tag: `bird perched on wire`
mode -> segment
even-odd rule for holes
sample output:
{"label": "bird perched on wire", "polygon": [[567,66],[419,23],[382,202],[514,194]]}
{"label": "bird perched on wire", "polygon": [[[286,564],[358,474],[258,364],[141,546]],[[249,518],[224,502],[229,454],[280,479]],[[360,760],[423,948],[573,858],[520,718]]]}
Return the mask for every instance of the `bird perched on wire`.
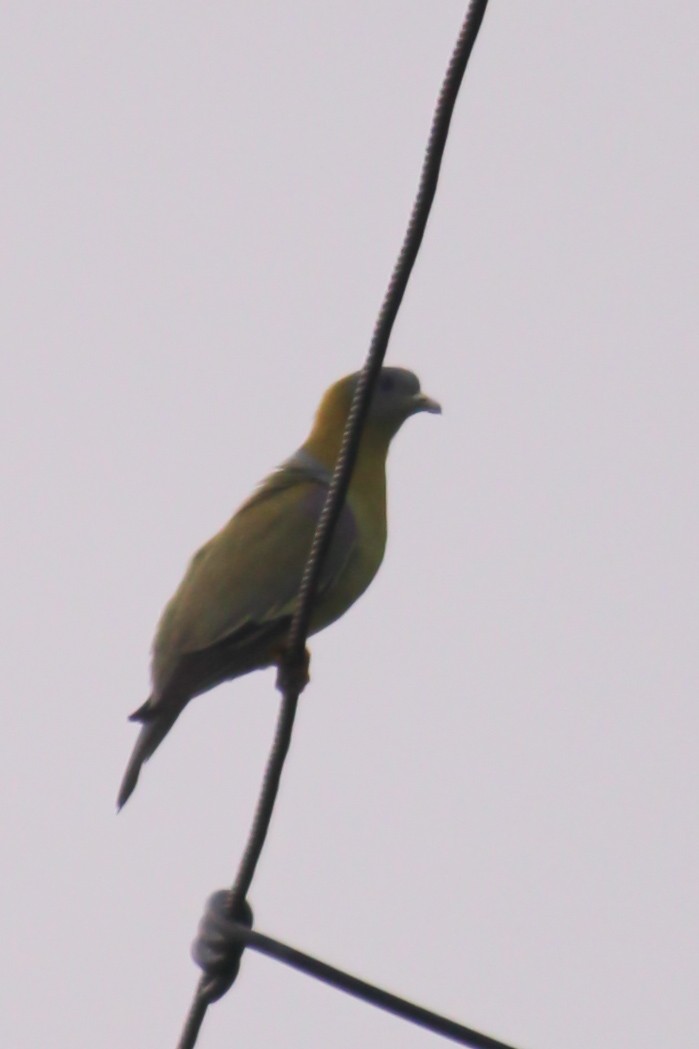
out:
{"label": "bird perched on wire", "polygon": [[[254,670],[280,664],[296,596],[336,461],[358,377],[358,372],[336,382],[324,394],[310,434],[304,444],[257,488],[226,525],[195,554],[180,585],[161,616],[153,647],[151,697],[129,717],[142,726],[120,788],[117,805],[121,808],[136,786],[142,764],[152,755],[190,699],[224,682]],[[366,417],[351,482],[322,570],[310,623],[310,634],[322,629],[344,614],[371,583],[383,559],[386,540],[386,458],[390,442],[407,418],[419,412],[440,413],[439,404],[421,392],[419,380],[411,371],[387,366],[381,372]]]}

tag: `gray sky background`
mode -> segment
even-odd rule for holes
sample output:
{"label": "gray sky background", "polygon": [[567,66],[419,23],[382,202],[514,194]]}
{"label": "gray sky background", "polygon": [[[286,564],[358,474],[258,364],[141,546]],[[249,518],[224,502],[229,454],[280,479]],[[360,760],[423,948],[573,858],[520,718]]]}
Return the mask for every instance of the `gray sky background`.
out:
{"label": "gray sky background", "polygon": [[[260,928],[364,977],[528,1049],[651,1049],[696,1041],[699,850],[697,831],[698,558],[697,43],[699,16],[694,2],[491,2],[455,115],[436,206],[389,351],[389,361],[414,368],[445,414],[410,421],[390,456],[389,552],[376,584],[347,617],[313,642],[312,683],[304,697],[271,835],[251,896]],[[272,673],[257,674],[195,701],[145,771],[135,796],[117,819],[113,798],[135,735],[125,716],[145,699],[152,628],[192,552],[224,522],[260,477],[301,442],[325,385],[361,364],[412,200],[433,104],[465,5],[461,2],[87,3],[6,0],[0,22],[3,79],[2,482],[2,943],[0,1042],[4,1048],[174,1046],[197,978],[188,949],[207,893],[231,881],[246,834],[278,708]],[[249,955],[235,990],[207,1016],[201,1047],[431,1047],[438,1040],[262,958]]]}

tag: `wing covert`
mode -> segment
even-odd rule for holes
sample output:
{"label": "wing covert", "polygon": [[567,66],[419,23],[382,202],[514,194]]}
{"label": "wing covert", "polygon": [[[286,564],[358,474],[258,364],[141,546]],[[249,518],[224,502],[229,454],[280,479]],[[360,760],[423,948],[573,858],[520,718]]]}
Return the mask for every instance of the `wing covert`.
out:
{"label": "wing covert", "polygon": [[[179,588],[164,611],[156,637],[153,655],[154,680],[162,686],[170,678],[183,657],[213,647],[245,628],[270,624],[291,614],[319,516],[327,494],[327,484],[299,472],[281,470],[271,476],[226,525],[193,558]],[[331,587],[346,566],[356,548],[358,537],[357,525],[351,509],[345,504],[322,570],[318,598]]]}

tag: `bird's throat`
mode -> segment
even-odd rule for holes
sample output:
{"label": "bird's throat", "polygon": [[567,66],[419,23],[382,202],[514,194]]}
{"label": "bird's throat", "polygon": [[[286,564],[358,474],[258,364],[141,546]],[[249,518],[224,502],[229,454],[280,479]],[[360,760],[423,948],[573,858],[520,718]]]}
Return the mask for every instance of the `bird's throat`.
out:
{"label": "bird's throat", "polygon": [[[381,429],[374,426],[366,428],[362,436],[352,475],[349,493],[351,502],[358,495],[369,498],[373,502],[385,503],[386,469],[386,460],[391,437]],[[340,449],[343,433],[316,427],[302,447],[302,449],[315,459],[332,475]]]}

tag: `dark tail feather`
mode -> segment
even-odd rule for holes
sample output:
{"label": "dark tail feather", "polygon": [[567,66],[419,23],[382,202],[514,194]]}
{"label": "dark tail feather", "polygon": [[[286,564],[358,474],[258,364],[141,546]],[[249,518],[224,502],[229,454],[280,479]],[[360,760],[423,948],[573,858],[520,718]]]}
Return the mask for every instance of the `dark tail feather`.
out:
{"label": "dark tail feather", "polygon": [[182,706],[176,706],[174,710],[163,710],[147,711],[148,702],[130,716],[130,720],[144,721],[126,769],[119,791],[117,802],[117,810],[121,809],[132,793],[137,783],[142,765],[151,756],[170,730],[182,710]]}

